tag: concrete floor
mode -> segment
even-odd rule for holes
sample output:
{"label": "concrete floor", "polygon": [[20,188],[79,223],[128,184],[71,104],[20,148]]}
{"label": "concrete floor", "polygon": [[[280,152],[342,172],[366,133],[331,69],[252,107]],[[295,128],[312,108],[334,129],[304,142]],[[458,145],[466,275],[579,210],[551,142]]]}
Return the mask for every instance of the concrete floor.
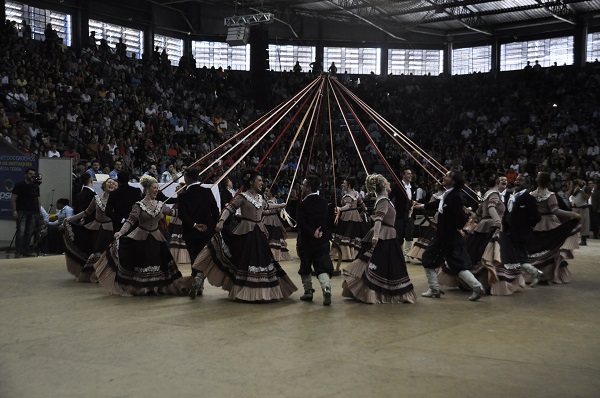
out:
{"label": "concrete floor", "polygon": [[[0,398],[58,397],[338,397],[597,397],[600,390],[600,270],[598,263],[600,240],[589,240],[589,246],[580,248],[571,264],[574,280],[568,285],[540,286],[509,297],[485,297],[475,303],[467,301],[468,293],[451,290],[439,301],[419,297],[427,287],[421,266],[409,265],[409,271],[420,300],[414,305],[368,305],[341,298],[341,277],[333,278],[334,305],[322,307],[320,293],[312,304],[299,301],[300,291],[284,302],[267,304],[247,304],[228,301],[223,290],[207,285],[204,296],[194,301],[184,297],[112,297],[96,285],[76,283],[67,272],[63,256],[5,260],[0,252]],[[299,288],[298,261],[281,263]]]}

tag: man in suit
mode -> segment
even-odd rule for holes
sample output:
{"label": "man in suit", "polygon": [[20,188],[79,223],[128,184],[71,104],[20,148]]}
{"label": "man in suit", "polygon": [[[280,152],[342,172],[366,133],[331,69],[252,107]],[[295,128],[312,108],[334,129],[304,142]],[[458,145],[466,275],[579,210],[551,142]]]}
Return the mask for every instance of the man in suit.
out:
{"label": "man in suit", "polygon": [[331,233],[328,227],[328,202],[318,195],[319,181],[317,177],[309,175],[304,180],[301,187],[302,193],[302,200],[297,206],[297,212],[296,217],[298,229],[297,246],[297,251],[300,258],[300,268],[299,272],[304,288],[304,294],[299,298],[303,301],[312,301],[314,290],[312,286],[312,267],[314,269],[323,292],[323,305],[327,306],[331,305],[331,290],[330,281],[333,271],[333,265],[329,254]]}
{"label": "man in suit", "polygon": [[438,221],[436,233],[430,244],[425,250],[422,257],[422,262],[428,282],[429,290],[421,295],[425,297],[439,298],[442,292],[439,287],[436,270],[445,260],[449,271],[456,273],[460,279],[467,283],[474,290],[468,300],[476,301],[485,293],[481,284],[471,272],[472,266],[466,247],[463,228],[466,222],[466,216],[464,208],[462,191],[465,183],[464,178],[460,172],[449,171],[444,176],[443,183],[447,190],[440,199],[426,204],[415,205],[415,208],[438,209]]}
{"label": "man in suit", "polygon": [[130,174],[126,171],[119,171],[117,174],[117,179],[119,187],[109,195],[106,207],[106,215],[111,218],[113,222],[113,227],[115,232],[119,231],[128,217],[134,204],[142,199],[141,190],[138,188],[130,186],[129,183]]}
{"label": "man in suit", "polygon": [[[83,186],[81,190],[77,196],[75,204],[74,213],[77,214],[81,212],[86,210],[89,205],[96,195],[96,193],[93,188],[93,179],[92,175],[88,173],[83,173],[80,178]],[[95,219],[95,214],[90,214],[84,218],[83,224],[87,224]]]}
{"label": "man in suit", "polygon": [[403,247],[404,258],[406,263],[410,263],[410,259],[406,256],[412,246],[413,238],[415,215],[412,209],[413,200],[416,200],[416,187],[411,185],[412,177],[412,172],[409,168],[405,168],[402,173],[402,178],[399,185],[394,185],[389,195],[389,199],[393,201],[396,211],[395,229],[400,243]]}
{"label": "man in suit", "polygon": [[536,268],[528,262],[528,254],[526,248],[526,244],[531,237],[534,226],[541,220],[541,216],[538,211],[536,201],[534,197],[530,195],[527,189],[529,185],[529,178],[521,173],[515,180],[514,185],[514,192],[509,199],[504,220],[505,232],[510,239],[520,263],[520,268],[531,275],[533,278],[530,286],[535,286],[543,275],[543,272]]}
{"label": "man in suit", "polygon": [[[186,168],[184,175],[186,186],[183,191],[178,194],[178,216],[182,222],[182,235],[186,245],[191,261],[192,266],[196,258],[209,241],[215,232],[215,227],[218,221],[220,215],[215,198],[210,189],[201,186],[198,180],[200,171],[196,168]],[[197,295],[202,295],[203,290],[204,276],[202,272],[198,271],[192,267],[193,285],[189,292],[190,298],[195,299]]]}

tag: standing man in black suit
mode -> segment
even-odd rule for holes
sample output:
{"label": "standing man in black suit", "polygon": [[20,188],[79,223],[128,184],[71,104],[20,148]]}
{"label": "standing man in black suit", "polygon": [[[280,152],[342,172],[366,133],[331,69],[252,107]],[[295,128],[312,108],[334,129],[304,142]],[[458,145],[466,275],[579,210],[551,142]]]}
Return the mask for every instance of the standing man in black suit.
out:
{"label": "standing man in black suit", "polygon": [[300,269],[298,273],[301,277],[305,293],[299,298],[303,301],[312,301],[314,290],[312,286],[312,268],[314,268],[323,292],[323,305],[327,306],[331,305],[331,290],[330,281],[333,271],[333,265],[329,254],[331,233],[328,227],[328,201],[318,195],[319,181],[316,176],[309,175],[304,180],[301,187],[302,193],[302,200],[297,206],[297,212],[296,217],[298,229],[297,246],[297,251],[300,258]]}
{"label": "standing man in black suit", "polygon": [[[186,185],[185,190],[178,194],[178,216],[182,222],[182,233],[191,261],[192,266],[196,258],[209,241],[215,232],[215,227],[219,219],[220,214],[218,208],[215,198],[210,189],[201,186],[198,180],[200,171],[196,168],[187,168],[184,173],[184,177]],[[202,295],[203,289],[204,277],[203,273],[192,267],[193,285],[189,293],[190,298],[195,299],[197,295]]]}
{"label": "standing man in black suit", "polygon": [[404,258],[406,263],[410,263],[410,259],[406,256],[412,247],[413,239],[415,215],[412,210],[412,205],[413,201],[416,197],[416,187],[411,185],[412,177],[412,172],[409,168],[405,168],[402,174],[402,178],[399,185],[395,185],[389,195],[390,200],[394,202],[396,213],[395,227],[400,243],[403,247]]}
{"label": "standing man in black suit", "polygon": [[468,300],[476,301],[485,293],[481,284],[471,272],[472,266],[466,247],[463,228],[467,220],[464,208],[462,190],[465,184],[464,178],[460,172],[449,171],[444,175],[443,184],[447,190],[440,199],[426,204],[417,204],[414,208],[438,209],[438,221],[436,233],[430,244],[425,250],[422,257],[422,262],[428,282],[429,290],[421,295],[425,297],[439,298],[442,292],[439,287],[436,270],[445,260],[449,270],[457,274],[459,278],[465,282],[474,290]]}
{"label": "standing man in black suit", "polygon": [[537,207],[537,203],[534,197],[530,195],[527,189],[529,185],[529,180],[527,176],[519,174],[515,180],[514,185],[514,193],[509,197],[507,208],[504,219],[505,232],[509,237],[515,251],[521,269],[530,274],[533,278],[530,287],[535,286],[543,276],[543,272],[536,268],[528,262],[528,253],[525,246],[531,237],[533,229],[537,223],[541,220],[541,216],[538,211]]}
{"label": "standing man in black suit", "polygon": [[[96,193],[93,188],[93,178],[91,174],[87,173],[83,173],[80,178],[83,186],[81,190],[78,194],[76,200],[74,209],[74,213],[77,214],[86,210],[89,205],[96,195]],[[90,214],[84,218],[83,225],[93,221],[95,218],[95,214]]]}
{"label": "standing man in black suit", "polygon": [[115,232],[119,231],[128,217],[134,204],[142,199],[141,190],[138,188],[130,186],[129,183],[130,176],[129,172],[121,170],[117,174],[117,179],[119,187],[109,195],[106,207],[106,215],[111,218],[113,222],[113,227]]}

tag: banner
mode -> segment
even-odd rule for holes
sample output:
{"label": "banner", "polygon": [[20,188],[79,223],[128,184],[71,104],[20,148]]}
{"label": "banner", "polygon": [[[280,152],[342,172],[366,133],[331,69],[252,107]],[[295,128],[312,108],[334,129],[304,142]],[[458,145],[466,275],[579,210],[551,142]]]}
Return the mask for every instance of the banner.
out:
{"label": "banner", "polygon": [[38,160],[35,156],[15,155],[6,155],[0,154],[0,180],[1,184],[0,191],[0,219],[11,220],[13,219],[11,203],[12,191],[15,184],[25,180],[25,173],[28,168],[34,168],[37,172],[38,168]]}

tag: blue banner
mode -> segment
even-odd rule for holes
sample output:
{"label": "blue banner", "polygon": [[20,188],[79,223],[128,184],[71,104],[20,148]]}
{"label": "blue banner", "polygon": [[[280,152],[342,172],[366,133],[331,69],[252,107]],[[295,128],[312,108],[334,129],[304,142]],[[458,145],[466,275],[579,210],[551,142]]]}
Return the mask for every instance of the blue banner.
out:
{"label": "blue banner", "polygon": [[28,168],[34,168],[37,172],[38,168],[38,160],[35,156],[15,155],[10,155],[0,154],[0,180],[1,184],[0,191],[0,219],[13,220],[11,203],[12,191],[15,184],[21,181],[25,180],[25,173]]}

